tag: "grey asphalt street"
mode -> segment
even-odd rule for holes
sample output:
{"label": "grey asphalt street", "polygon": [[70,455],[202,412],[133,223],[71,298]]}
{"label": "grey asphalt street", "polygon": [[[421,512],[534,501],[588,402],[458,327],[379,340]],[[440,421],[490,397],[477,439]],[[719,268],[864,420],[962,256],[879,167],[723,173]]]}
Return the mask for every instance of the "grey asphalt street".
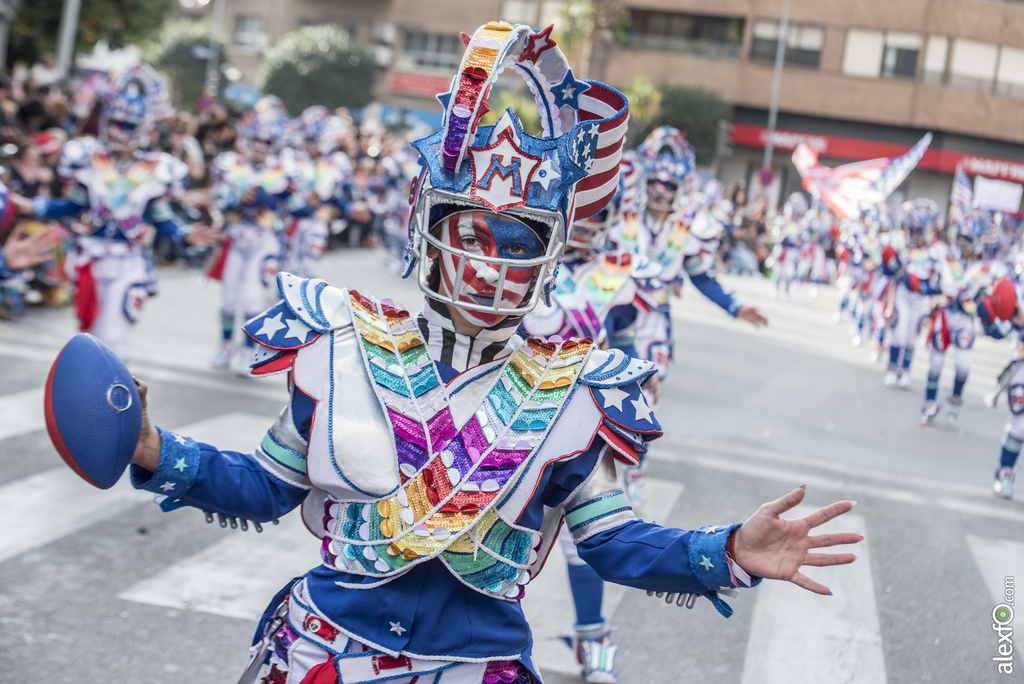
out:
{"label": "grey asphalt street", "polygon": [[[743,520],[761,504],[806,483],[808,508],[851,498],[858,506],[832,529],[853,529],[867,536],[852,567],[810,569],[807,573],[834,589],[828,598],[772,581],[729,600],[736,614],[725,620],[704,599],[692,610],[679,609],[635,590],[608,588],[605,605],[620,645],[618,664],[623,684],[690,681],[753,684],[1012,682],[997,673],[998,635],[992,630],[993,608],[1003,600],[1008,578],[1024,578],[1024,506],[995,498],[990,491],[1007,411],[1005,397],[994,411],[980,401],[1011,352],[1009,343],[978,340],[965,404],[956,425],[917,426],[928,352],[919,348],[911,392],[883,388],[881,367],[851,343],[844,324],[832,324],[835,288],[824,287],[816,299],[805,286],[788,301],[772,301],[767,280],[723,278],[723,282],[772,320],[762,331],[728,317],[688,286],[675,307],[676,360],[656,413],[666,433],[650,450],[648,520],[685,528]],[[42,419],[42,389],[51,360],[75,330],[70,311],[32,311],[19,322],[0,325],[0,682],[196,684],[233,683],[245,665],[256,616],[282,582],[315,562],[317,543],[291,515],[261,535],[206,524],[198,510],[164,513],[125,483],[101,493],[73,476],[50,445]],[[250,381],[208,368],[217,339],[217,287],[192,272],[166,269],[160,296],[148,302],[136,341],[132,372],[149,384],[153,422],[229,448],[250,450],[276,415],[286,395],[281,377]],[[527,592],[523,607],[535,627],[535,655],[548,684],[580,682],[571,654],[557,637],[570,632],[573,617],[559,550]],[[322,271],[331,284],[358,287],[418,309],[417,288],[386,270],[376,250],[328,253]],[[1024,667],[1012,638],[1015,675]]]}

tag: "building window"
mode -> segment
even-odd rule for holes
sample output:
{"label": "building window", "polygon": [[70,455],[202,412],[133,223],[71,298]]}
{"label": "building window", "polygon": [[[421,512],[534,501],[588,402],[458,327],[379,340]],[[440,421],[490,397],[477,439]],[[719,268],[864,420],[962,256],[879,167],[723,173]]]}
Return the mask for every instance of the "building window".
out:
{"label": "building window", "polygon": [[855,29],[849,29],[846,34],[842,67],[842,72],[847,75],[874,78],[915,78],[917,71],[917,66],[922,44],[922,37],[916,34]]}
{"label": "building window", "polygon": [[998,45],[959,38],[954,41],[949,66],[948,84],[956,88],[986,92],[990,92],[995,80],[999,49]]}
{"label": "building window", "polygon": [[945,85],[947,81],[947,61],[949,45],[949,39],[944,36],[929,36],[926,43],[924,62],[921,77],[924,83],[930,85]]}
{"label": "building window", "polygon": [[640,49],[702,55],[712,58],[740,59],[741,55],[744,24],[744,18],[721,16],[714,16],[630,9],[629,44]]}
{"label": "building window", "polygon": [[[824,29],[819,26],[790,23],[788,27],[784,60],[785,65],[818,68],[824,39]],[[753,36],[750,53],[750,60],[754,62],[773,63],[775,59],[780,27],[779,22],[758,19],[753,25]]]}
{"label": "building window", "polygon": [[452,71],[458,69],[464,50],[464,45],[459,35],[453,35],[413,32],[409,32],[404,35],[403,52],[400,58],[400,64],[406,68],[415,67]]}
{"label": "building window", "polygon": [[886,32],[884,39],[884,50],[882,58],[880,75],[885,78],[914,78],[916,74],[918,58],[922,45],[922,40],[920,35],[895,32]]}
{"label": "building window", "polygon": [[234,43],[237,47],[256,49],[266,48],[269,42],[266,32],[266,22],[264,17],[252,15],[238,15],[236,18],[234,38]]}

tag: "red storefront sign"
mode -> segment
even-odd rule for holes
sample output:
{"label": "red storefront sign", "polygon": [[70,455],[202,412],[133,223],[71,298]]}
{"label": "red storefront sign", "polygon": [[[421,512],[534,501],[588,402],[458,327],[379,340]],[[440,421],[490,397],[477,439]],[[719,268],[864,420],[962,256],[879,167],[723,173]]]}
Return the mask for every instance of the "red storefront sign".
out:
{"label": "red storefront sign", "polygon": [[[904,145],[849,137],[817,134],[790,130],[776,129],[773,138],[774,148],[780,150],[793,150],[802,142],[818,151],[821,156],[851,161],[900,156],[909,150],[913,144]],[[950,173],[954,172],[958,164],[963,164],[965,172],[971,176],[982,175],[988,177],[1024,183],[1024,163],[1011,160],[974,155],[942,149],[930,148],[926,152],[916,168]],[[733,132],[732,141],[733,145],[763,149],[767,141],[768,132],[766,127],[743,124],[732,124]]]}
{"label": "red storefront sign", "polygon": [[440,93],[447,92],[451,87],[450,79],[443,77],[407,72],[395,71],[390,71],[387,76],[387,85],[390,90],[397,93],[419,95],[432,97]]}

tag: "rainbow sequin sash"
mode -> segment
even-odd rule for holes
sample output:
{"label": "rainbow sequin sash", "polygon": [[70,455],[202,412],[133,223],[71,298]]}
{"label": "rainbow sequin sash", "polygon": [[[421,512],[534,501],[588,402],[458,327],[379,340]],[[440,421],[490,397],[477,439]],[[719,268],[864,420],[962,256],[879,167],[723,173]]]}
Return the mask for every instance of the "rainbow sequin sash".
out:
{"label": "rainbow sequin sash", "polygon": [[463,582],[484,593],[514,601],[530,578],[526,568],[536,559],[537,533],[503,520],[496,509],[506,493],[515,489],[573,391],[592,343],[588,340],[568,340],[556,345],[530,339],[504,362],[492,385],[472,416],[461,427],[456,426],[449,404],[449,396],[416,325],[407,312],[392,308],[350,291],[350,304],[367,371],[393,432],[401,484],[396,491],[373,502],[338,502],[322,548],[326,564],[348,572],[386,579],[416,564],[438,556]]}

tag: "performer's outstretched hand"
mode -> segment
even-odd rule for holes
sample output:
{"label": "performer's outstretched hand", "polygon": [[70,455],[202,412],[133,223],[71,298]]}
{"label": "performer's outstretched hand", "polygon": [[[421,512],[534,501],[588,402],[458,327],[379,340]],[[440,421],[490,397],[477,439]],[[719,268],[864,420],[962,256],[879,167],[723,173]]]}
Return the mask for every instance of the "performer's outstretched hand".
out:
{"label": "performer's outstretched hand", "polygon": [[155,472],[159,466],[161,450],[161,438],[156,428],[152,425],[148,416],[147,396],[148,386],[143,382],[136,380],[141,406],[141,427],[139,440],[132,458],[131,463],[139,466],[151,472]]}
{"label": "performer's outstretched hand", "polygon": [[27,269],[45,261],[51,257],[51,250],[60,240],[59,232],[51,228],[30,235],[26,235],[23,228],[18,227],[3,246],[3,256],[8,268],[15,270]]}
{"label": "performer's outstretched hand", "polygon": [[196,224],[192,226],[191,231],[184,236],[184,240],[187,244],[208,247],[215,245],[221,239],[221,232],[208,224]]}
{"label": "performer's outstretched hand", "polygon": [[824,566],[852,563],[857,557],[851,553],[810,553],[810,549],[861,542],[864,536],[849,532],[809,536],[812,529],[852,509],[855,504],[850,501],[836,502],[799,519],[784,520],[779,516],[800,503],[804,499],[805,488],[801,486],[779,499],[762,505],[734,534],[734,560],[749,575],[789,581],[812,592],[827,595],[831,593],[829,588],[809,578],[800,571],[803,565]]}
{"label": "performer's outstretched hand", "polygon": [[739,309],[736,313],[736,318],[750,323],[756,327],[768,326],[769,320],[760,313],[755,307],[745,306]]}

